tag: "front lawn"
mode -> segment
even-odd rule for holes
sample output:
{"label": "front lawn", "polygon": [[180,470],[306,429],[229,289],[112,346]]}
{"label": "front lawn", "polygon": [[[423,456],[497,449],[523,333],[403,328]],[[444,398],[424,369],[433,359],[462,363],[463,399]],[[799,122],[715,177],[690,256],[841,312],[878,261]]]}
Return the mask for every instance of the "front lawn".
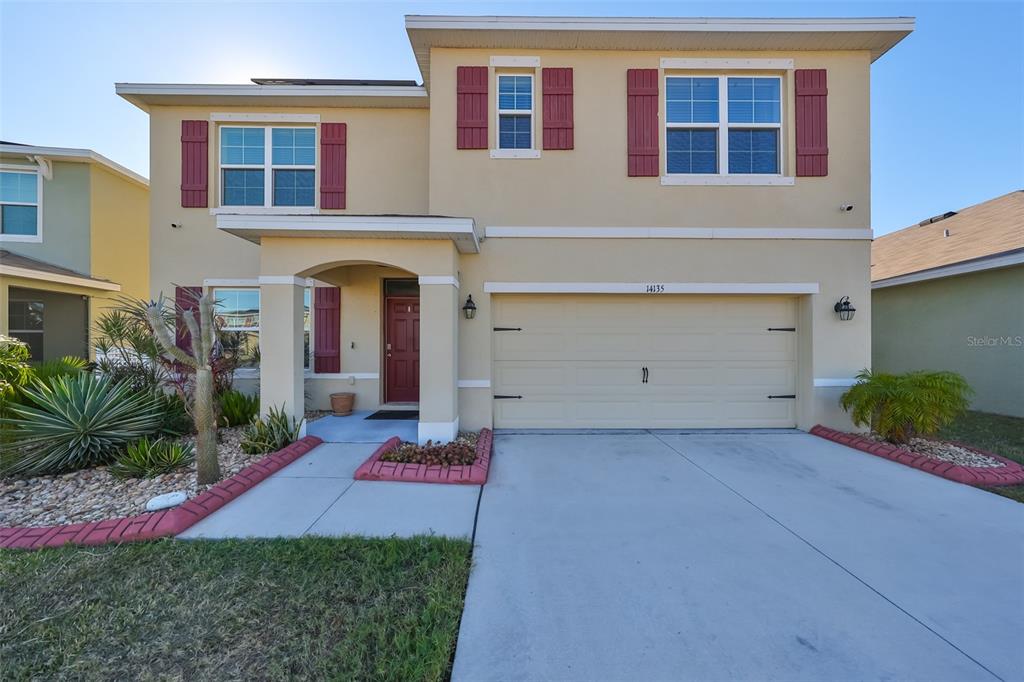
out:
{"label": "front lawn", "polygon": [[[972,411],[966,413],[938,434],[939,438],[958,442],[987,451],[1024,464],[1024,418],[1019,418]],[[990,491],[1024,503],[1024,485],[985,488]]]}
{"label": "front lawn", "polygon": [[316,538],[232,541],[163,541],[91,548],[67,548],[36,551],[0,551],[0,679],[326,679],[447,680],[470,567],[470,542],[424,537],[411,539]]}

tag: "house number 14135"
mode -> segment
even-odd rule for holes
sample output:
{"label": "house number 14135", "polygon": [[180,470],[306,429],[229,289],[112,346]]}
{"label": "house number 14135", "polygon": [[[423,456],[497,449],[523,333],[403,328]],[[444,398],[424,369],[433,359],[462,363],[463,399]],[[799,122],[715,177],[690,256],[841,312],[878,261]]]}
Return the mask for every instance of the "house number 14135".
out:
{"label": "house number 14135", "polygon": [[645,293],[656,294],[665,293],[665,288],[664,284],[647,284],[645,288]]}

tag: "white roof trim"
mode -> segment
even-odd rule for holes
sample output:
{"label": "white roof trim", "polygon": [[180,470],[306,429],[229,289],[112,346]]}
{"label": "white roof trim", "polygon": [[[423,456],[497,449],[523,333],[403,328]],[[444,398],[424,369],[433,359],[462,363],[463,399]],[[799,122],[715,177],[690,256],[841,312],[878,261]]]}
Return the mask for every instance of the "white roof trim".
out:
{"label": "white roof trim", "polygon": [[915,27],[915,19],[910,17],[850,18],[713,18],[691,17],[559,17],[515,16],[448,16],[406,15],[406,29],[508,30],[559,31],[652,31],[705,32],[718,31],[741,32],[852,32],[878,31],[908,31]]}
{"label": "white roof trim", "polygon": [[422,216],[372,216],[325,214],[303,215],[255,214],[217,214],[216,219],[217,228],[258,243],[260,236],[365,237],[377,235],[383,238],[431,239],[451,239],[461,253],[479,253],[479,242],[472,218]]}
{"label": "white roof trim", "polygon": [[218,96],[305,97],[427,97],[426,89],[422,86],[331,85],[270,85],[248,84],[182,84],[160,83],[115,83],[115,93],[121,96],[145,96],[150,95],[173,96]]}
{"label": "white roof trim", "polygon": [[80,277],[6,265],[0,265],[0,274],[12,277],[18,277],[40,281],[71,285],[86,288],[106,291],[121,292],[121,285],[116,283],[98,280],[87,277]]}
{"label": "white roof trim", "polygon": [[485,293],[545,293],[616,294],[636,294],[651,295],[674,294],[816,294],[820,292],[819,282],[777,283],[669,282],[499,282],[485,281],[484,286]]}
{"label": "white roof trim", "polygon": [[618,239],[646,238],[659,239],[783,239],[872,240],[872,229],[844,228],[750,228],[728,227],[711,228],[693,227],[641,227],[635,226],[613,227],[541,226],[486,226],[485,231],[486,238],[567,238]]}
{"label": "white roof trim", "polygon": [[100,164],[119,174],[148,187],[149,183],[147,178],[125,167],[98,153],[88,149],[43,147],[37,146],[2,144],[0,148],[0,153],[7,154],[15,154],[27,156],[37,156],[74,161]]}
{"label": "white roof trim", "polygon": [[1008,254],[990,256],[965,262],[957,263],[880,280],[872,283],[872,289],[878,289],[976,272],[1007,267],[1024,263],[1024,249]]}

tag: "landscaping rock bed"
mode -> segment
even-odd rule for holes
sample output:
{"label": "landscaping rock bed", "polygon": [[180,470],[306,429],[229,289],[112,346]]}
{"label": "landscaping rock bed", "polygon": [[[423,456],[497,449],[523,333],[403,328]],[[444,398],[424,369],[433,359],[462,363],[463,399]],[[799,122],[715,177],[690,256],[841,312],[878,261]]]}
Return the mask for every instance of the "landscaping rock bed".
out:
{"label": "landscaping rock bed", "polygon": [[[82,470],[68,474],[24,478],[0,479],[0,527],[57,525],[95,521],[144,513],[147,501],[157,495],[177,491],[185,491],[190,499],[211,486],[197,486],[195,464],[174,472],[148,479],[117,479],[104,467]],[[249,455],[242,452],[240,446],[244,427],[218,429],[218,454],[223,477],[227,479],[253,462],[263,458],[264,454]],[[194,436],[180,439],[184,442],[193,442]]]}
{"label": "landscaping rock bed", "polygon": [[[906,450],[916,454],[966,467],[981,468],[998,468],[1007,466],[1004,462],[990,456],[953,443],[914,437],[905,447]],[[867,437],[876,442],[887,442],[876,434],[871,434]]]}
{"label": "landscaping rock bed", "polygon": [[477,457],[477,445],[479,436],[478,432],[459,432],[457,438],[450,443],[442,444],[434,444],[429,442],[423,446],[410,442],[403,442],[395,448],[381,455],[380,461],[446,466],[459,465],[472,465]]}

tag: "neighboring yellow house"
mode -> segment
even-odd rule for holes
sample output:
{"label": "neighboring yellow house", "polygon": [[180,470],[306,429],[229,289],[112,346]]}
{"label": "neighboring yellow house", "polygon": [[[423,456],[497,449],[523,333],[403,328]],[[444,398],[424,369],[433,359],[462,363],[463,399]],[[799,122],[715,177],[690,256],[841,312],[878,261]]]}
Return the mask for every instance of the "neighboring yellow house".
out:
{"label": "neighboring yellow house", "polygon": [[[450,440],[460,427],[570,428],[851,427],[837,403],[839,394],[871,360],[869,88],[871,64],[913,30],[913,19],[746,19],[479,17],[409,16],[405,25],[424,81],[262,80],[236,85],[117,84],[117,93],[151,115],[151,290],[183,297],[199,287],[216,293],[226,322],[252,349],[249,387],[259,386],[264,411],[274,404],[301,415],[305,397],[323,409],[331,391],[354,391],[360,408],[417,404],[420,440]],[[859,310],[851,320],[837,309],[843,299]]]}
{"label": "neighboring yellow house", "polygon": [[879,371],[943,370],[960,372],[975,390],[972,409],[1024,418],[1024,221],[1024,190],[1018,190],[964,209],[949,212],[874,240],[872,250],[873,367]]}
{"label": "neighboring yellow house", "polygon": [[100,310],[115,304],[119,296],[149,298],[149,192],[147,179],[90,150],[42,147],[5,142],[0,143],[0,332],[27,341],[35,362],[69,355],[92,358],[91,328]]}

